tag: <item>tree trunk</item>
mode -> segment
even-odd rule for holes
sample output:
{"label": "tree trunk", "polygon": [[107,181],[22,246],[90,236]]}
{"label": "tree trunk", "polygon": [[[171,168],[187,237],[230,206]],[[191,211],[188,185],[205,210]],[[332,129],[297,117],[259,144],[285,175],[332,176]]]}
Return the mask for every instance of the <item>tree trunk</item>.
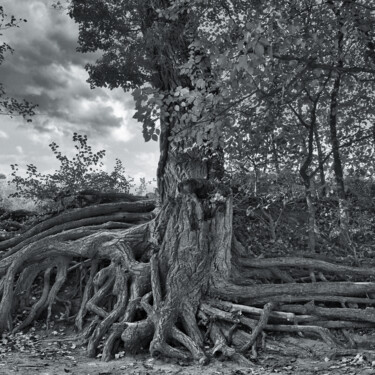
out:
{"label": "tree trunk", "polygon": [[315,127],[314,132],[315,140],[317,147],[318,158],[318,162],[320,181],[320,194],[322,197],[326,197],[327,193],[327,189],[325,177],[324,163],[324,159],[319,133],[317,127]]}
{"label": "tree trunk", "polygon": [[310,125],[307,156],[304,162],[300,168],[300,175],[302,178],[305,188],[305,196],[306,202],[308,209],[308,233],[309,239],[308,243],[310,252],[315,254],[316,240],[316,232],[315,207],[314,207],[312,190],[311,177],[307,172],[312,160],[313,152],[313,126],[311,123]]}
{"label": "tree trunk", "polygon": [[276,173],[279,177],[280,172],[280,168],[279,157],[276,142],[274,138],[274,136],[272,133],[271,139],[271,143],[273,159],[274,164]]}
{"label": "tree trunk", "polygon": [[[333,87],[331,94],[330,110],[329,115],[330,136],[333,158],[333,166],[336,183],[336,191],[338,199],[339,207],[338,211],[340,231],[340,242],[342,246],[352,248],[355,252],[349,233],[349,209],[345,191],[343,167],[341,161],[340,150],[340,144],[337,132],[338,115],[339,105],[339,95],[342,77],[340,72],[337,72]],[[344,35],[341,28],[337,31],[338,63],[337,65],[339,69],[343,67],[344,63],[342,58],[343,54],[343,49]],[[336,15],[339,21],[339,25],[343,28],[344,22],[339,10],[336,10]]]}
{"label": "tree trunk", "polygon": [[337,122],[338,100],[341,77],[339,73],[334,82],[334,86],[331,95],[330,118],[330,130],[333,160],[333,166],[336,184],[336,191],[338,199],[339,234],[339,239],[342,246],[350,248],[355,253],[354,245],[351,241],[349,227],[349,209],[345,191],[343,168],[342,166],[340,153],[339,151],[340,145],[337,133]]}
{"label": "tree trunk", "polygon": [[339,148],[340,150],[340,145],[337,133],[337,123],[338,101],[341,78],[340,74],[338,74],[334,82],[334,86],[331,95],[330,116],[329,120],[331,141],[333,158],[333,167],[335,176],[336,184],[336,190],[339,201],[339,209],[340,227],[342,231],[348,231],[348,212],[347,207],[344,180],[343,170]]}
{"label": "tree trunk", "polygon": [[316,241],[316,235],[315,231],[316,227],[315,214],[315,208],[313,202],[313,198],[311,192],[311,186],[305,188],[305,193],[306,201],[308,209],[308,223],[309,245],[309,249],[311,253],[315,253]]}
{"label": "tree trunk", "polygon": [[[231,258],[230,254],[232,234],[232,205],[230,196],[225,197],[224,201],[217,204],[208,204],[209,197],[199,198],[194,191],[186,191],[179,194],[173,202],[167,203],[170,207],[164,211],[168,213],[168,218],[160,216],[160,220],[167,223],[156,261],[160,280],[154,284],[160,283],[160,296],[156,302],[155,333],[150,348],[152,354],[161,353],[169,356],[172,352],[166,341],[173,336],[172,331],[178,329],[175,325],[178,320],[182,322],[184,329],[193,340],[198,349],[191,352],[195,359],[205,361],[205,355],[202,350],[203,339],[198,328],[195,318],[201,298],[206,295],[211,284],[215,284],[216,280],[223,277],[228,279],[231,265]],[[197,180],[188,180],[189,183]],[[180,357],[185,357],[181,352]]]}

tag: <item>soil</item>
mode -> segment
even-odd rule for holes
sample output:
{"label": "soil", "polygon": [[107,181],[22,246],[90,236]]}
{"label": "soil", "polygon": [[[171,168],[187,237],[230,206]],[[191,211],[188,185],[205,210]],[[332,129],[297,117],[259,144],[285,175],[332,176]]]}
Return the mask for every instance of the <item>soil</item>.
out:
{"label": "soil", "polygon": [[24,374],[31,375],[60,375],[64,374],[87,375],[165,375],[169,374],[188,375],[202,374],[213,375],[243,375],[247,374],[258,375],[300,374],[307,375],[317,374],[321,375],[330,374],[356,374],[366,375],[375,374],[375,368],[360,356],[351,359],[345,358],[339,360],[317,361],[319,360],[296,359],[273,356],[264,357],[250,368],[241,367],[231,362],[223,362],[213,361],[205,366],[190,364],[169,363],[164,360],[156,360],[146,355],[140,355],[132,357],[127,357],[107,362],[103,362],[98,359],[89,359],[81,352],[77,350],[70,355],[62,355],[56,354],[42,358],[38,355],[19,352],[14,352],[1,357],[0,364],[0,375]]}
{"label": "soil", "polygon": [[[117,358],[108,362],[100,361],[100,358],[88,358],[84,348],[78,346],[67,339],[72,336],[66,330],[63,325],[56,325],[48,330],[32,328],[28,333],[21,333],[11,336],[4,336],[0,345],[0,375],[60,375],[64,374],[81,375],[185,375],[247,375],[278,375],[283,374],[300,375],[325,374],[366,375],[375,374],[375,350],[373,356],[369,353],[332,359],[324,356],[318,357],[300,358],[263,352],[253,362],[253,366],[245,368],[229,361],[223,362],[213,359],[206,366],[174,360],[150,358],[148,353],[135,356],[127,356],[120,352]],[[280,340],[275,337],[269,337],[269,340]],[[320,343],[311,339],[312,345]],[[291,336],[288,340],[294,340]]]}

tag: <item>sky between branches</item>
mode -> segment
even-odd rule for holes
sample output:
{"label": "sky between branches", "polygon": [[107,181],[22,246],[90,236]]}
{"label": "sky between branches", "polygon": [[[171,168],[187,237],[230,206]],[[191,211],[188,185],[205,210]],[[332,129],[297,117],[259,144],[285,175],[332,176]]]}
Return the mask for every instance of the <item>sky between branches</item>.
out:
{"label": "sky between branches", "polygon": [[156,142],[144,142],[141,132],[141,125],[133,119],[134,107],[132,96],[120,89],[111,91],[106,89],[91,90],[86,80],[89,76],[84,69],[85,63],[96,60],[96,54],[87,55],[76,52],[78,32],[78,26],[63,12],[52,9],[52,0],[3,0],[2,4],[6,14],[27,19],[27,23],[20,24],[20,28],[7,29],[0,38],[9,43],[15,51],[13,55],[7,54],[4,64],[0,68],[0,81],[4,84],[8,94],[18,98],[24,98],[39,105],[38,115],[34,117],[32,123],[27,123],[19,117],[9,118],[2,115],[0,125],[0,173],[10,174],[10,164],[16,163],[23,167],[30,163],[36,164],[42,172],[52,172],[59,166],[48,146],[52,140],[60,145],[62,151],[68,154],[74,152],[71,139],[74,132],[87,135],[94,151],[104,149],[108,152],[103,162],[110,171],[116,157],[122,160],[129,175],[137,179],[144,176],[148,179],[154,178],[159,154]]}

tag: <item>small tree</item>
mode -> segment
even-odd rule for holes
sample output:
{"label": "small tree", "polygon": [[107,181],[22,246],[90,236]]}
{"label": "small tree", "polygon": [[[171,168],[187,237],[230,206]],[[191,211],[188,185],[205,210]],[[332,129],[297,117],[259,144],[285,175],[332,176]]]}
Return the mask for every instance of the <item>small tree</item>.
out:
{"label": "small tree", "polygon": [[62,193],[73,195],[83,190],[90,189],[99,190],[103,192],[119,192],[128,193],[132,185],[131,184],[133,180],[125,176],[125,168],[120,160],[116,158],[116,163],[112,172],[108,173],[102,169],[103,165],[102,160],[105,155],[105,149],[94,153],[88,143],[87,136],[74,133],[73,140],[76,153],[71,159],[59,151],[59,146],[53,141],[49,146],[56,158],[60,163],[60,168],[52,174],[44,174],[40,173],[35,165],[31,164],[27,165],[26,177],[19,176],[19,169],[17,164],[12,164],[12,179],[9,183],[15,185],[16,191],[10,197],[20,197],[30,199],[37,203],[41,203],[46,201],[55,199],[57,195]]}

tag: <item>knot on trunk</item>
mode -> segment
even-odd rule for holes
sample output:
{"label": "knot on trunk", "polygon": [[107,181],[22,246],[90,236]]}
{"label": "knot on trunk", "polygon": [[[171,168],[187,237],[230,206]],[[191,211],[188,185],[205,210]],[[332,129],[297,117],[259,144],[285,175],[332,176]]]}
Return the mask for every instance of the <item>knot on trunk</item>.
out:
{"label": "knot on trunk", "polygon": [[231,189],[223,184],[211,180],[201,179],[186,179],[178,184],[178,189],[179,193],[184,194],[194,194],[200,199],[207,199],[213,197],[217,193],[224,197],[231,195]]}

